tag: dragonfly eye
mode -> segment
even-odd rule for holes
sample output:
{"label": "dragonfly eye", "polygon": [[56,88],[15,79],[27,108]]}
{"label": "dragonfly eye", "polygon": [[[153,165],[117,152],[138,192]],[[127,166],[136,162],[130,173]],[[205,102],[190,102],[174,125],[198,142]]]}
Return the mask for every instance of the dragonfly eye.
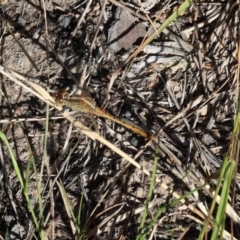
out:
{"label": "dragonfly eye", "polygon": [[68,102],[69,98],[69,93],[68,92],[64,92],[62,95],[62,100],[67,100]]}

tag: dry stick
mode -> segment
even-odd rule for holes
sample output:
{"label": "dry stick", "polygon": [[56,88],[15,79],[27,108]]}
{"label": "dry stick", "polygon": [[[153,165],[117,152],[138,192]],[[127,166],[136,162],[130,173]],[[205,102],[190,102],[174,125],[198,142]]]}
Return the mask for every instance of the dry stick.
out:
{"label": "dry stick", "polygon": [[75,37],[76,33],[82,22],[84,20],[88,10],[92,2],[92,0],[89,0],[84,12],[83,13],[77,24],[77,25],[74,30],[72,34],[72,37]]}
{"label": "dry stick", "polygon": [[115,5],[122,8],[127,11],[140,18],[145,21],[148,21],[148,18],[142,15],[128,7],[119,2],[115,0],[108,0],[111,2]]}
{"label": "dry stick", "polygon": [[107,0],[104,0],[104,2],[100,13],[96,27],[96,29],[92,42],[90,46],[90,54],[91,54],[96,40],[98,32],[99,32],[99,29],[103,15],[103,14],[105,10]]}
{"label": "dry stick", "polygon": [[45,37],[45,39],[48,43],[48,45],[51,50],[51,51],[60,63],[72,78],[75,82],[77,85],[78,83],[78,79],[75,78],[75,77],[65,64],[63,62],[56,52],[52,47],[47,39]]}
{"label": "dry stick", "polygon": [[220,35],[218,31],[219,31],[219,28],[218,28],[220,24],[222,24],[223,19],[225,18],[226,14],[231,7],[231,6],[235,5],[232,3],[236,1],[231,0],[229,2],[228,0],[224,8],[224,9],[221,13],[218,19],[218,21],[216,25],[215,26],[214,30],[213,30],[208,38],[208,39],[205,46],[204,47],[204,51],[207,51],[205,50],[210,48],[209,47],[212,43],[213,41],[214,43],[213,38],[216,38],[218,35],[220,39]]}
{"label": "dry stick", "polygon": [[[183,121],[183,115],[185,118],[189,118],[192,114],[195,114],[195,111],[190,112],[186,117],[185,115],[191,108],[198,107],[198,112],[209,102],[213,99],[216,94],[222,94],[218,92],[229,82],[230,78],[231,77],[227,78],[225,82],[216,90],[209,96],[208,97],[206,101],[202,103],[203,97],[204,96],[200,96],[196,99],[191,102],[183,109],[173,118],[167,122],[164,126],[164,128],[168,126],[178,119],[180,122]],[[199,107],[198,105],[201,103],[201,105]]]}
{"label": "dry stick", "polygon": [[[87,78],[86,76],[87,70],[89,67],[89,61],[92,55],[92,51],[97,37],[97,33],[98,34],[101,21],[103,14],[104,13],[107,0],[104,0],[104,1],[97,24],[95,33],[91,44],[89,50],[87,60],[85,65],[82,71],[81,76],[79,82],[77,86],[80,86],[78,87],[82,88],[84,84],[84,82]],[[89,74],[90,76],[90,73]]]}
{"label": "dry stick", "polygon": [[[15,123],[24,122],[22,121],[27,122],[31,122],[42,121],[46,121],[46,117],[38,117],[26,118],[28,117],[24,118],[19,118],[15,117],[17,118],[10,118],[0,119],[0,124],[3,123],[13,123],[17,122]],[[61,116],[57,116],[55,117],[50,117],[49,119],[55,120],[64,118]]]}

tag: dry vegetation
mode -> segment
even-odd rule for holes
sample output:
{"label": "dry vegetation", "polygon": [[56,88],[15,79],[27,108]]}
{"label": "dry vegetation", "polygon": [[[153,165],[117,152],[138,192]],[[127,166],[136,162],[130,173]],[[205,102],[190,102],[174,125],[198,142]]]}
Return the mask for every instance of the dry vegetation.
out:
{"label": "dry vegetation", "polygon": [[[1,6],[1,61],[0,65],[1,81],[1,130],[10,144],[0,144],[0,239],[197,239],[200,233],[212,202],[224,156],[231,151],[230,141],[238,103],[238,74],[239,1],[222,1],[218,3],[194,1],[186,11],[158,35],[156,31],[169,16],[180,7],[181,1],[137,0],[38,1],[34,0],[19,1],[12,0]],[[150,141],[114,122],[88,113],[82,114],[62,110],[47,93],[48,88],[53,92],[66,87],[82,89],[86,100],[90,95],[95,101],[92,110],[97,106],[139,127],[152,136]],[[230,194],[231,200],[226,210],[226,224],[223,233],[223,239],[240,239],[239,225],[239,181],[237,153],[234,178]],[[210,230],[205,239],[210,239],[217,205],[208,217]],[[153,41],[145,41],[155,34]],[[12,149],[17,168],[11,155]],[[55,108],[47,107],[46,102]]]}

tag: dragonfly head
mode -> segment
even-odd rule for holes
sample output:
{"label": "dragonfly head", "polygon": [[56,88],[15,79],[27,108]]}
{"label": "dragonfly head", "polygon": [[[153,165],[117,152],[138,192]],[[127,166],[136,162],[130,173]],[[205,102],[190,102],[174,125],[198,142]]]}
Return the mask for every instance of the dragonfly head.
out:
{"label": "dragonfly head", "polygon": [[66,105],[68,105],[69,94],[66,89],[61,89],[63,90],[60,90],[54,93],[52,96],[55,101],[57,105],[61,106]]}

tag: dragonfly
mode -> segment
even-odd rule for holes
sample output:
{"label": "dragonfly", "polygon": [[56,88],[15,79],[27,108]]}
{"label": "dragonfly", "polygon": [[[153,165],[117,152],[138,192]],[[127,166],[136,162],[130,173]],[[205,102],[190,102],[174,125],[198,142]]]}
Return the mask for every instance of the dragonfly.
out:
{"label": "dragonfly", "polygon": [[53,94],[53,99],[54,97],[55,103],[59,106],[66,106],[70,108],[74,111],[78,111],[85,114],[89,116],[94,116],[94,115],[108,119],[112,121],[141,136],[148,139],[153,140],[155,139],[155,136],[140,128],[113,115],[109,113],[101,108],[96,106],[95,102],[91,97],[80,94],[78,92],[71,94],[65,89],[61,89]]}

